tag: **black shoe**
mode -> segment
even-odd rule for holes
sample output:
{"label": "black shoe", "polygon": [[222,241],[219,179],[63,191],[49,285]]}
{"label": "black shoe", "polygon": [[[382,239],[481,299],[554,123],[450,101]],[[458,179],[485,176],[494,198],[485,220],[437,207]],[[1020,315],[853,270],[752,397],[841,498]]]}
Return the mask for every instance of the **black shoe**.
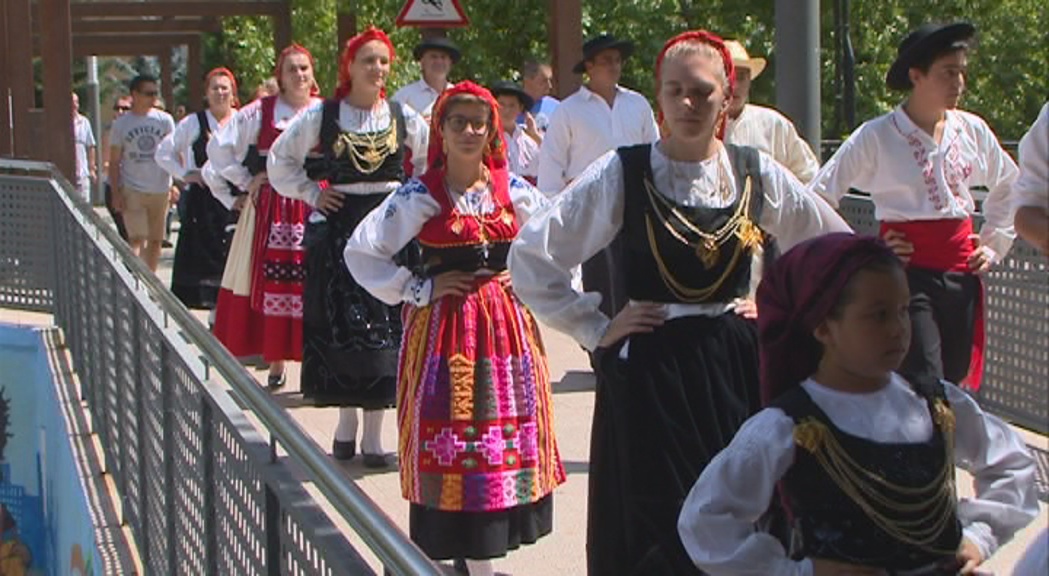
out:
{"label": "black shoe", "polygon": [[287,379],[286,373],[279,374],[269,374],[267,381],[268,386],[271,388],[279,388],[283,387],[286,383]]}
{"label": "black shoe", "polygon": [[363,460],[363,464],[365,468],[374,469],[384,469],[393,466],[389,454],[370,454],[362,452]]}
{"label": "black shoe", "polygon": [[335,460],[346,461],[353,459],[356,454],[356,445],[355,441],[345,441],[333,440],[332,455]]}

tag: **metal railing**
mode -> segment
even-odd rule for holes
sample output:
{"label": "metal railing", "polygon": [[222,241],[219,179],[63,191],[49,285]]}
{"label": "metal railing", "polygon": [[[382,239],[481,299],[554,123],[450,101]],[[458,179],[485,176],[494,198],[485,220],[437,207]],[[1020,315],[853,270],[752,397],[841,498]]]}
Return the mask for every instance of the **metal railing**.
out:
{"label": "metal railing", "polygon": [[[375,574],[304,487],[304,482],[312,483],[392,574],[436,575],[441,573],[376,504],[322,452],[289,415],[136,258],[113,230],[76,196],[50,164],[0,159],[0,307],[52,312],[70,350],[106,461],[122,500],[123,519],[133,532],[146,573],[309,575]],[[270,437],[265,439],[237,404],[251,411]],[[292,462],[277,458],[277,444],[291,457]]]}

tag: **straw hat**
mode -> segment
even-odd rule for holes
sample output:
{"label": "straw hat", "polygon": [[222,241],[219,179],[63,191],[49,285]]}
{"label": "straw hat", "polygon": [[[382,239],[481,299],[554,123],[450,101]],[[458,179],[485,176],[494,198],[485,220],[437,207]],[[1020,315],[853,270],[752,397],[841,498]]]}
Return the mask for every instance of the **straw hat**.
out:
{"label": "straw hat", "polygon": [[734,65],[737,67],[747,68],[750,72],[751,79],[755,79],[762,73],[765,68],[767,63],[764,58],[751,58],[745,48],[740,42],[733,40],[727,40],[725,44],[733,60]]}

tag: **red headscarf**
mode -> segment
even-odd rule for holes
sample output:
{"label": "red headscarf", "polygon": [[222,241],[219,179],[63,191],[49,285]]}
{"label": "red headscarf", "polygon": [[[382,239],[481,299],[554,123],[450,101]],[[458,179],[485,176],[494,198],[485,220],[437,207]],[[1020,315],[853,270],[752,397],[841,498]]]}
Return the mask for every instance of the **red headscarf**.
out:
{"label": "red headscarf", "polygon": [[[706,30],[695,30],[681,33],[667,41],[657,56],[655,72],[657,106],[661,84],[662,66],[666,55],[673,46],[685,42],[695,42],[710,45],[720,53],[724,67],[728,85],[725,97],[730,99],[735,90],[736,80],[735,67],[731,55],[722,38]],[[725,127],[723,123],[718,130],[717,138],[723,139]],[[657,122],[662,123],[664,118],[662,110],[657,111]]]}
{"label": "red headscarf", "polygon": [[857,272],[876,261],[895,258],[894,254],[879,238],[848,233],[831,233],[799,244],[781,256],[765,273],[757,291],[758,333],[761,364],[760,371],[762,404],[766,405],[814,374],[821,358],[822,346],[813,335],[813,331],[832,311],[849,281]]}
{"label": "red headscarf", "polygon": [[240,106],[238,95],[238,85],[233,73],[228,69],[224,67],[217,67],[208,72],[205,79],[205,87],[209,86],[212,79],[217,76],[223,76],[228,78],[231,82],[232,102],[232,107],[236,108]]}
{"label": "red headscarf", "polygon": [[491,108],[491,123],[488,133],[488,143],[484,153],[484,163],[491,170],[506,169],[506,144],[503,138],[503,129],[499,114],[499,109],[497,101],[487,89],[470,81],[463,81],[444,91],[435,102],[431,118],[429,137],[428,160],[428,171],[438,169],[442,170],[445,162],[444,151],[444,141],[440,130],[445,117],[447,104],[453,97],[465,94],[476,96]]}
{"label": "red headscarf", "polygon": [[[283,88],[281,81],[282,72],[284,63],[288,56],[298,53],[306,55],[309,60],[311,68],[315,70],[315,62],[311,53],[303,46],[296,43],[293,43],[281,51],[276,63],[274,75],[282,92]],[[311,86],[310,96],[317,96],[320,91],[315,79],[312,88]]]}
{"label": "red headscarf", "polygon": [[[334,95],[335,99],[345,98],[350,92],[351,86],[350,68],[359,49],[368,42],[377,40],[382,42],[388,47],[390,55],[390,64],[392,65],[395,59],[395,48],[386,33],[373,26],[371,26],[363,32],[356,35],[347,41],[340,58],[338,74],[339,74],[339,83]],[[385,86],[380,93],[381,99],[386,97]]]}

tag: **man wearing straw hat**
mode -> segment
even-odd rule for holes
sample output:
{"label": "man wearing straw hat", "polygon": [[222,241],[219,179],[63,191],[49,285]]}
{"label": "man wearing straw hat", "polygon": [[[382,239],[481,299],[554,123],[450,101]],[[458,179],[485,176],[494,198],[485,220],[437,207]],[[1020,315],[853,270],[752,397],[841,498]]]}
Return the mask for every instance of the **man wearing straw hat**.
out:
{"label": "man wearing straw hat", "polygon": [[809,182],[820,168],[819,160],[806,141],[801,138],[791,120],[773,108],[748,103],[751,81],[759,76],[766,67],[766,60],[762,58],[751,58],[742,44],[737,41],[726,41],[726,46],[729,50],[736,68],[736,88],[729,106],[725,138],[726,143],[753,147],[765,152],[788,169],[803,183]]}

